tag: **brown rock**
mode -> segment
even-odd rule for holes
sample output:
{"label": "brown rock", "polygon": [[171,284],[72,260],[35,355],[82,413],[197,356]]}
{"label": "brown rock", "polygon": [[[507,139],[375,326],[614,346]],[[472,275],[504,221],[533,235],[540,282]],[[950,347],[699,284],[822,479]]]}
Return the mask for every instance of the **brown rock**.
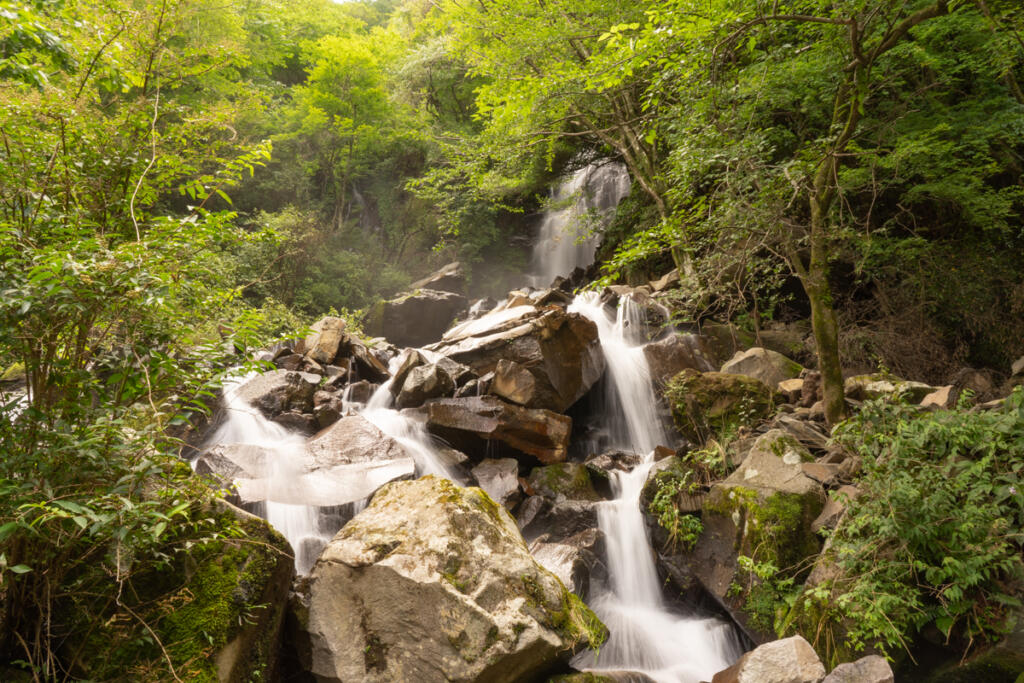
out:
{"label": "brown rock", "polygon": [[346,321],[340,318],[327,316],[313,324],[311,328],[313,332],[306,338],[305,343],[307,350],[305,356],[314,362],[325,365],[333,363],[349,340],[346,331]]}
{"label": "brown rock", "polygon": [[651,378],[656,384],[663,385],[684,369],[692,369],[702,373],[716,370],[705,338],[699,335],[680,333],[676,333],[662,340],[648,344],[642,348],[651,373]]}

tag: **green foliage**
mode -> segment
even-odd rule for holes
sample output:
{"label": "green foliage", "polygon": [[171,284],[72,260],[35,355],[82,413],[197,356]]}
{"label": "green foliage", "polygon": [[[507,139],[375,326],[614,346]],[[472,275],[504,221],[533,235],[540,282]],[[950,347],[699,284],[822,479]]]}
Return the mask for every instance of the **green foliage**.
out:
{"label": "green foliage", "polygon": [[692,550],[703,531],[703,524],[698,516],[680,513],[676,500],[680,494],[692,495],[700,490],[700,484],[695,481],[690,481],[692,474],[690,470],[672,473],[668,476],[658,478],[657,483],[658,488],[648,507],[648,511],[656,516],[659,524],[668,534],[668,543],[671,548],[680,547],[685,551]]}
{"label": "green foliage", "polygon": [[871,402],[837,432],[837,439],[863,457],[863,475],[858,485],[862,494],[850,504],[846,519],[832,537],[832,552],[843,576],[831,587],[833,600],[850,624],[847,637],[854,648],[874,643],[887,650],[906,646],[927,626],[935,626],[951,644],[966,649],[973,642],[996,639],[1005,629],[1007,616],[1020,605],[1019,588],[1024,577],[1021,555],[1024,514],[1024,391],[1018,388],[1000,409],[982,413],[963,409],[921,414],[906,406]]}

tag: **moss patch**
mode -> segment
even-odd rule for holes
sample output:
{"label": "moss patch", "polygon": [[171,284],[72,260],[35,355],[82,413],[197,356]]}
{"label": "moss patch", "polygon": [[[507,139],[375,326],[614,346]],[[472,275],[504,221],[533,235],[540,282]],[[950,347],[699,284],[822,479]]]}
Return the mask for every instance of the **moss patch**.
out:
{"label": "moss patch", "polygon": [[715,372],[703,373],[687,368],[674,377],[668,383],[665,394],[671,408],[676,426],[682,434],[692,441],[701,443],[734,430],[741,425],[751,424],[768,417],[773,413],[777,399],[776,393],[761,381],[747,376]]}
{"label": "moss patch", "polygon": [[531,486],[540,494],[553,499],[561,499],[595,501],[600,499],[594,488],[589,471],[584,465],[577,463],[565,462],[534,468],[531,472],[528,480]]}

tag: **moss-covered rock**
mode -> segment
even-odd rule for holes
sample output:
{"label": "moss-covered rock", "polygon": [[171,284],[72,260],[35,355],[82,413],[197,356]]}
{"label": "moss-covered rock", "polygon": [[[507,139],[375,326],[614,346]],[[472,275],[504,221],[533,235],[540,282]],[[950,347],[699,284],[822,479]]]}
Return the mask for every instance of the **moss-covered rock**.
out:
{"label": "moss-covered rock", "polygon": [[79,651],[84,655],[74,663],[89,680],[170,681],[169,664],[181,680],[232,683],[275,680],[285,606],[294,571],[290,549],[285,539],[262,520],[225,503],[218,503],[213,515],[225,537],[195,546],[183,561],[154,567],[131,579],[130,598],[122,590],[122,603],[133,603],[125,618],[108,618],[98,615],[93,629]]}
{"label": "moss-covered rock", "polygon": [[903,398],[912,403],[918,403],[926,396],[934,391],[934,387],[920,382],[904,380],[887,374],[875,373],[876,374],[858,375],[847,378],[844,382],[844,392],[847,397],[856,400],[864,400],[882,398]]}
{"label": "moss-covered rock", "polygon": [[777,402],[782,398],[761,381],[747,376],[715,372],[702,373],[687,369],[675,376],[668,385],[665,395],[671,407],[675,423],[680,432],[692,441],[703,443],[708,439],[734,429],[740,425],[755,422],[771,415]]}
{"label": "moss-covered rock", "polygon": [[[741,466],[725,480],[712,486],[702,508],[704,531],[691,556],[693,572],[707,590],[719,598],[755,640],[764,641],[773,636],[782,605],[778,593],[780,582],[804,577],[809,569],[805,561],[820,551],[820,540],[811,530],[811,525],[823,508],[825,496],[822,486],[802,473],[799,458],[786,458],[773,454],[770,447],[754,448]],[[753,567],[763,571],[769,566],[778,570],[767,582]],[[744,568],[740,563],[740,557],[750,558],[751,564]]]}
{"label": "moss-covered rock", "polygon": [[530,555],[512,517],[480,489],[460,487],[429,475],[416,481],[394,482],[381,487],[369,506],[345,526],[330,543],[294,599],[300,653],[305,667],[321,680],[395,681],[460,680],[516,681],[539,677],[585,646],[599,647],[608,633],[596,616],[552,574],[538,565]]}
{"label": "moss-covered rock", "polygon": [[590,472],[584,464],[571,462],[563,462],[532,469],[527,481],[535,492],[558,502],[570,500],[595,501],[601,499],[594,488]]}

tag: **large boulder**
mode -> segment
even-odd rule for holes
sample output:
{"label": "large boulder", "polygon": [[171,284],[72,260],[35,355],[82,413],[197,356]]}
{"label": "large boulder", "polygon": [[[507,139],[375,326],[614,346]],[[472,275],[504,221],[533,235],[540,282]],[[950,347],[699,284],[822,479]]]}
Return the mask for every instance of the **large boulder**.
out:
{"label": "large boulder", "polygon": [[798,377],[803,368],[797,363],[777,352],[760,347],[755,347],[742,351],[738,351],[729,361],[722,365],[721,372],[726,373],[743,375],[761,380],[769,387],[775,387],[782,381]]}
{"label": "large boulder", "polygon": [[535,493],[547,497],[556,502],[563,502],[567,500],[592,501],[600,500],[600,496],[595,491],[588,468],[583,464],[571,462],[563,462],[535,468],[531,471],[527,481]]}
{"label": "large boulder", "polygon": [[471,472],[477,483],[492,499],[509,508],[520,501],[520,486],[518,476],[518,462],[512,458],[493,459],[487,458],[472,468]]}
{"label": "large boulder", "polygon": [[675,376],[670,382],[665,393],[670,405],[676,426],[682,434],[692,441],[699,442],[743,424],[747,424],[770,415],[778,399],[777,394],[760,380],[742,375],[717,372],[702,373],[688,368]]}
{"label": "large boulder", "polygon": [[657,385],[664,385],[673,377],[685,369],[691,369],[700,372],[714,371],[716,367],[713,362],[706,338],[699,335],[683,333],[676,333],[656,342],[650,343],[642,348],[649,367],[652,379]]}
{"label": "large boulder", "polygon": [[802,637],[798,635],[784,639],[766,643],[747,653],[733,666],[716,674],[711,683],[819,683],[825,675],[825,669],[811,645]]}
{"label": "large boulder", "polygon": [[802,464],[810,458],[809,453],[792,437],[780,431],[773,431],[760,437],[741,466],[723,481],[713,484],[702,506],[703,532],[692,553],[690,565],[699,581],[724,606],[755,641],[763,641],[772,630],[775,616],[772,595],[756,576],[740,568],[738,559],[742,554],[758,563],[770,563],[780,570],[792,572],[820,550],[820,540],[810,529],[825,505],[825,494],[822,485],[803,473]]}
{"label": "large boulder", "polygon": [[429,289],[420,289],[391,300],[375,303],[367,313],[363,324],[366,332],[374,336],[382,336],[395,345],[417,347],[439,340],[458,313],[466,307],[467,299],[460,294]]}
{"label": "large boulder", "polygon": [[537,308],[530,303],[496,310],[481,318],[459,325],[448,332],[442,341],[427,348],[468,366],[481,377],[493,371],[496,375],[491,391],[521,405],[562,412],[582,397],[603,375],[605,364],[595,324],[578,314],[570,314],[556,306]]}
{"label": "large boulder", "polygon": [[410,291],[420,290],[424,289],[454,293],[462,295],[466,294],[466,273],[461,263],[456,261],[448,264],[424,278],[413,283],[409,287]]}
{"label": "large boulder", "polygon": [[599,647],[608,633],[595,615],[552,574],[534,562],[510,515],[478,488],[463,488],[430,476],[415,481],[391,483],[380,490],[367,508],[347,524],[329,543],[307,579],[299,584],[294,603],[300,660],[318,681],[481,681],[506,682],[535,679],[558,666],[583,646]]}
{"label": "large boulder", "polygon": [[433,400],[426,404],[428,430],[468,454],[483,453],[486,449],[485,442],[498,442],[517,452],[535,457],[544,464],[565,461],[572,424],[571,418],[549,411],[523,408],[506,402],[494,396],[481,396]]}
{"label": "large boulder", "polygon": [[287,411],[293,411],[301,413],[311,413],[313,408],[313,398],[321,379],[318,375],[301,372],[292,372],[285,370],[276,370],[257,375],[238,388],[237,395],[248,403],[256,407],[268,418],[274,418]]}
{"label": "large boulder", "polygon": [[347,345],[348,339],[345,320],[337,317],[327,316],[318,321],[311,326],[311,334],[305,339],[306,357],[313,361],[322,365],[332,364]]}

